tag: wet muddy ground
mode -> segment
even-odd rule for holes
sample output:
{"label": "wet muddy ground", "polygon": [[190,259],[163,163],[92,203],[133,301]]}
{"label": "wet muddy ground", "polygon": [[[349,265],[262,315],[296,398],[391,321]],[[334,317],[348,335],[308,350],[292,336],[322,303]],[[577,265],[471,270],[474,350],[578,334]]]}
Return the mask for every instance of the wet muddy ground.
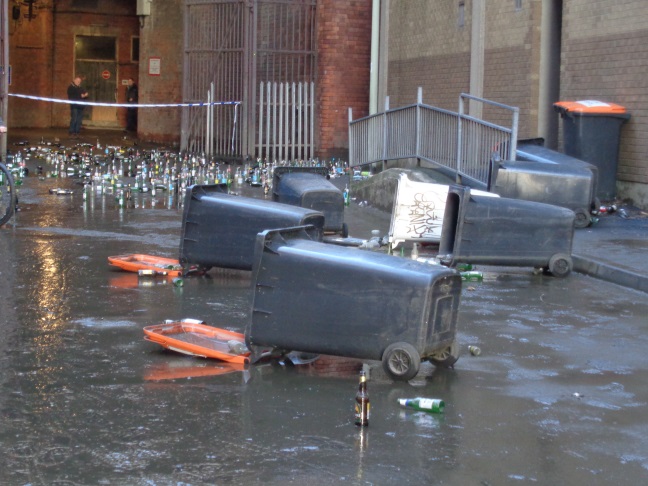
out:
{"label": "wet muddy ground", "polygon": [[[485,281],[464,284],[457,331],[463,354],[453,370],[425,367],[411,383],[391,383],[372,362],[369,389],[372,407],[369,427],[361,430],[352,423],[357,379],[356,369],[334,360],[318,367],[286,366],[277,363],[240,367],[174,354],[144,340],[142,327],[188,316],[242,333],[250,312],[250,274],[213,270],[205,277],[188,277],[181,288],[164,279],[148,280],[109,268],[106,257],[133,252],[178,257],[182,213],[176,201],[139,194],[131,207],[119,209],[113,196],[96,194],[84,201],[72,179],[55,181],[76,191],[72,196],[49,195],[53,181],[30,176],[21,189],[21,211],[13,222],[0,229],[0,414],[0,483],[9,485],[98,484],[168,485],[239,484],[550,484],[641,484],[648,481],[647,386],[648,302],[644,294],[576,274],[563,279],[533,274],[529,268],[481,268]],[[367,238],[374,227],[386,232],[389,216],[352,203],[345,216],[352,236]],[[446,403],[445,414],[428,414],[399,408],[397,397],[441,397]],[[467,345],[480,346],[481,356],[470,356]]]}

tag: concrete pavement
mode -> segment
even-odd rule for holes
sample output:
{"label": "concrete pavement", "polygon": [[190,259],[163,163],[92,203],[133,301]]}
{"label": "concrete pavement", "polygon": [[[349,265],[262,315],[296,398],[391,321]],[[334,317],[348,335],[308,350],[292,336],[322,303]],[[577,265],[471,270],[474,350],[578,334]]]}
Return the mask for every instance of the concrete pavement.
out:
{"label": "concrete pavement", "polygon": [[621,205],[617,212],[601,215],[598,222],[587,228],[575,230],[572,254],[574,263],[574,270],[581,273],[613,283],[648,293],[648,213],[627,205]]}

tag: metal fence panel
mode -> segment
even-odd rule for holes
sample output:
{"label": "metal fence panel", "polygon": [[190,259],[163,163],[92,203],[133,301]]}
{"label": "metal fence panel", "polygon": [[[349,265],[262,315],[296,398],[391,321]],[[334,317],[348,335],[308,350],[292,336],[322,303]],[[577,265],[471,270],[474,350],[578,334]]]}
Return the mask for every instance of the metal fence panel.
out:
{"label": "metal fence panel", "polygon": [[[491,161],[495,153],[502,160],[515,159],[518,117],[518,109],[488,100],[461,94],[459,114],[420,103],[386,111],[353,121],[349,111],[349,162],[351,167],[392,160],[414,158],[427,161],[454,174],[458,181],[470,182],[475,185],[486,187],[490,179]],[[505,127],[472,117],[463,113],[463,103],[465,99],[481,103],[512,112],[511,127]]]}
{"label": "metal fence panel", "polygon": [[417,105],[397,109],[391,110],[386,114],[386,134],[385,159],[400,159],[412,157],[416,157],[417,151],[417,145],[416,143],[418,134],[416,130],[411,129],[416,126]]}
{"label": "metal fence panel", "polygon": [[259,83],[258,107],[258,126],[256,152],[258,157],[269,160],[307,160],[313,158],[315,149],[314,144],[315,87],[314,83],[263,83]]}

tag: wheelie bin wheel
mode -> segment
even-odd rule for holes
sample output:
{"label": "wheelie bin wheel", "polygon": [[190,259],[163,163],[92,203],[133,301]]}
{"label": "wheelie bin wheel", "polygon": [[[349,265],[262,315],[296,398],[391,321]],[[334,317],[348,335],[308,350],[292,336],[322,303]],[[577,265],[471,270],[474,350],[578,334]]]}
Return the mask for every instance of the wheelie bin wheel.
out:
{"label": "wheelie bin wheel", "polygon": [[420,366],[420,356],[418,352],[413,346],[408,343],[402,342],[398,342],[387,347],[382,356],[382,365],[384,370],[392,379],[400,381],[408,381],[414,377],[418,373]]}
{"label": "wheelie bin wheel", "polygon": [[437,367],[450,368],[454,365],[459,358],[459,347],[456,341],[453,341],[451,345],[431,355],[428,359],[433,364]]}
{"label": "wheelie bin wheel", "polygon": [[574,227],[578,229],[586,228],[590,225],[592,221],[590,213],[586,209],[582,208],[578,208],[574,210],[575,216]]}
{"label": "wheelie bin wheel", "polygon": [[571,272],[572,268],[572,260],[570,256],[566,254],[558,253],[552,256],[549,261],[548,269],[551,274],[557,277],[565,277]]}

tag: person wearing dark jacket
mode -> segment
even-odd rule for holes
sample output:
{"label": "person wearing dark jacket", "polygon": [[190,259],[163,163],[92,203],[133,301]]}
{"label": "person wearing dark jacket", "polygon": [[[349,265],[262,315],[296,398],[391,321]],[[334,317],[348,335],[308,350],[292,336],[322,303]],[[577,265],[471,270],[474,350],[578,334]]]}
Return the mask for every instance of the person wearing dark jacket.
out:
{"label": "person wearing dark jacket", "polygon": [[[129,78],[126,91],[126,99],[128,104],[138,104],[138,87],[134,82],[133,78]],[[137,132],[137,107],[128,107],[127,110],[127,114],[126,118],[127,124],[126,130],[130,132]]]}
{"label": "person wearing dark jacket", "polygon": [[[74,103],[70,103],[71,116],[69,133],[72,138],[78,138],[82,122],[84,107],[84,105]],[[88,93],[81,85],[82,79],[80,76],[76,76],[70,85],[67,90],[67,96],[70,101],[82,101],[88,97]]]}

